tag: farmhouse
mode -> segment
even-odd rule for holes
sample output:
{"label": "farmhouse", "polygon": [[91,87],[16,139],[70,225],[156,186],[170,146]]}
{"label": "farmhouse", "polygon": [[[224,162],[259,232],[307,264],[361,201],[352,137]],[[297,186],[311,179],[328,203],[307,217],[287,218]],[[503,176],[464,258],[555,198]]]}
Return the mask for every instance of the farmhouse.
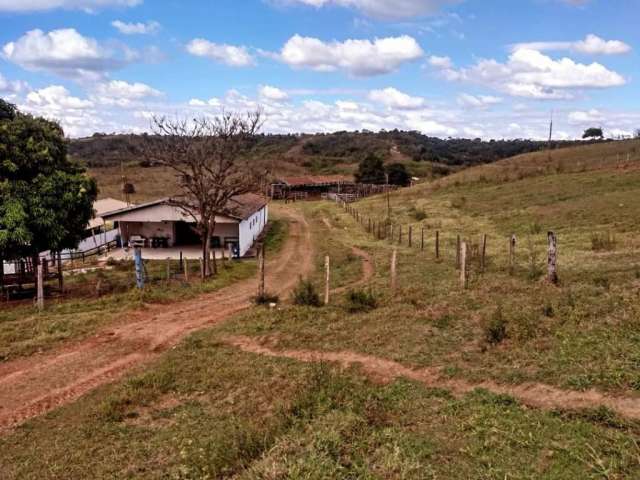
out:
{"label": "farmhouse", "polygon": [[[180,208],[174,205],[168,197],[146,203],[125,208],[103,215],[103,219],[108,222],[117,222],[122,245],[126,246],[133,245],[151,249],[192,247],[200,245],[201,239],[195,228],[195,220]],[[235,197],[231,200],[222,214],[216,217],[215,229],[210,240],[212,249],[232,249],[236,257],[246,256],[253,244],[263,231],[268,221],[268,204],[263,197],[253,194],[246,194]]]}

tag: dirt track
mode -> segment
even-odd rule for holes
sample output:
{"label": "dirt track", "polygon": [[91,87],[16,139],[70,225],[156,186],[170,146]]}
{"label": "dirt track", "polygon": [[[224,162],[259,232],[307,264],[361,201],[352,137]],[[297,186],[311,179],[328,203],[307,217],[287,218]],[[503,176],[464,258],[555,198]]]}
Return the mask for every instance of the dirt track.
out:
{"label": "dirt track", "polygon": [[[0,432],[76,399],[98,386],[118,379],[134,367],[152,361],[191,332],[224,320],[233,314],[249,307],[251,296],[255,295],[257,288],[256,279],[251,279],[232,285],[212,294],[169,305],[151,305],[147,309],[128,313],[126,322],[104,329],[91,338],[66,344],[44,355],[30,357],[0,364]],[[267,283],[269,290],[281,296],[291,290],[300,275],[307,275],[313,270],[313,248],[309,226],[302,215],[288,209],[285,214],[290,218],[289,237],[277,257],[267,261]]]}
{"label": "dirt track", "polygon": [[397,362],[382,358],[348,351],[330,352],[303,350],[275,350],[259,343],[257,339],[246,337],[227,338],[227,342],[245,352],[273,357],[288,358],[304,362],[334,362],[346,367],[356,364],[361,366],[363,372],[373,379],[385,383],[401,377],[420,382],[427,386],[446,389],[457,395],[463,395],[480,387],[497,394],[504,394],[512,396],[524,404],[535,408],[576,410],[605,406],[622,416],[636,420],[640,420],[640,397],[610,396],[595,390],[590,390],[582,392],[566,390],[540,383],[528,383],[517,385],[506,385],[488,381],[473,383],[464,380],[444,378],[439,368],[412,369]]}

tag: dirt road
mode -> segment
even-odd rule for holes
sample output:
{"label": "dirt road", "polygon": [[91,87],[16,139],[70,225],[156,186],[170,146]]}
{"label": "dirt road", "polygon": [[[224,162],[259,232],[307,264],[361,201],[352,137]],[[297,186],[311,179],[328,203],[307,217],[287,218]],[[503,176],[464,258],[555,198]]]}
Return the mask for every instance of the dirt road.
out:
{"label": "dirt road", "polygon": [[[118,379],[134,367],[152,361],[191,332],[221,321],[251,305],[250,298],[257,292],[257,281],[252,279],[237,283],[212,294],[170,305],[151,305],[148,309],[128,313],[126,322],[104,329],[91,338],[67,344],[44,355],[30,357],[0,364],[0,431],[9,429],[25,421],[76,399],[98,386]],[[303,215],[288,208],[284,213],[290,218],[289,236],[277,257],[269,260],[267,266],[267,284],[270,291],[282,296],[292,289],[299,275],[307,275],[313,270],[313,248],[309,226]]]}

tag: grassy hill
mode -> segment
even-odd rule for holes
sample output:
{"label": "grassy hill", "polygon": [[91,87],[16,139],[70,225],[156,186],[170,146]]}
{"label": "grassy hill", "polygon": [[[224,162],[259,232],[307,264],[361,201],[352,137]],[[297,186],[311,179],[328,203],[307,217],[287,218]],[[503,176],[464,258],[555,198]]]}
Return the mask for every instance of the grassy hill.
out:
{"label": "grassy hill", "polygon": [[[365,222],[359,223],[339,206],[326,202],[295,203],[311,226],[315,243],[316,274],[310,280],[321,289],[325,254],[331,256],[333,288],[350,287],[367,273],[360,251],[367,255],[374,272],[354,293],[333,293],[330,306],[320,308],[286,303],[275,309],[255,308],[193,336],[146,371],[91,393],[88,397],[30,423],[0,441],[0,464],[9,465],[7,478],[74,478],[269,478],[634,479],[640,469],[640,300],[640,141],[626,141],[521,156],[471,169],[390,195],[395,239],[377,239],[366,230],[367,220],[385,221],[387,198],[377,196],[353,204]],[[476,255],[470,259],[469,288],[462,289],[455,265],[456,235],[475,246],[483,234],[488,235],[487,269],[481,273]],[[545,282],[546,230],[554,230],[559,236],[559,286]],[[398,287],[390,289],[390,259],[394,248],[398,255]],[[514,266],[508,264],[507,242],[512,233],[518,237]],[[435,231],[441,234],[441,259],[434,258]],[[408,226],[414,230],[413,244],[408,246]],[[425,249],[421,249],[421,231],[425,231]]]}

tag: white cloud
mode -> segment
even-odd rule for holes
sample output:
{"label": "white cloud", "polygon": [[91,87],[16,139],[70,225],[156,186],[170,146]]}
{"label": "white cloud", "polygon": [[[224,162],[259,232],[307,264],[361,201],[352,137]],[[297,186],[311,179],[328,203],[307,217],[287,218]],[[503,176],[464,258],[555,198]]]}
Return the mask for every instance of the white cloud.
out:
{"label": "white cloud", "polygon": [[29,70],[51,72],[64,77],[73,78],[98,79],[108,71],[121,67],[135,58],[135,52],[126,49],[121,52],[116,52],[111,49],[99,44],[95,39],[83,36],[74,29],[61,29],[45,33],[41,30],[37,29],[28,32],[17,40],[4,45],[3,50],[4,58]]}
{"label": "white cloud", "polygon": [[22,13],[26,12],[45,11],[57,9],[83,10],[89,12],[93,12],[100,9],[110,7],[133,7],[141,4],[143,0],[0,0],[0,12],[15,12]]}
{"label": "white cloud", "polygon": [[460,106],[470,108],[480,108],[478,109],[486,108],[490,106],[498,104],[502,102],[502,98],[497,97],[493,96],[481,95],[476,96],[464,93],[458,96],[457,102]]}
{"label": "white cloud", "polygon": [[369,94],[369,99],[375,102],[382,104],[391,109],[415,109],[423,107],[425,103],[424,99],[420,97],[413,97],[392,87],[379,90],[372,90]]}
{"label": "white cloud", "polygon": [[428,62],[431,66],[439,68],[447,69],[452,68],[453,64],[449,56],[437,56],[433,55],[429,57]]}
{"label": "white cloud", "polygon": [[489,86],[513,96],[541,99],[564,99],[573,98],[575,89],[589,89],[606,88],[624,85],[626,81],[624,77],[598,63],[584,64],[578,63],[569,58],[554,59],[535,50],[522,49],[512,52],[505,64],[492,59],[482,59],[470,68],[457,69],[453,66],[440,68],[442,75],[447,79],[453,81],[467,81]]}
{"label": "white cloud", "polygon": [[121,107],[129,107],[136,104],[138,101],[149,98],[162,96],[164,94],[158,90],[153,88],[146,84],[138,82],[130,83],[119,80],[112,80],[112,81],[100,83],[95,87],[92,99],[98,103],[105,105],[117,105]]}
{"label": "white cloud", "polygon": [[236,46],[224,44],[217,44],[204,39],[198,38],[191,41],[187,46],[187,50],[190,54],[201,57],[205,57],[225,64],[230,66],[239,67],[244,67],[253,66],[256,62],[245,46]]}
{"label": "white cloud", "polygon": [[140,22],[136,23],[127,23],[119,20],[115,20],[110,24],[115,28],[121,33],[127,35],[133,35],[137,34],[140,35],[153,34],[158,32],[161,28],[161,24],[155,21],[151,21],[144,23]]}
{"label": "white cloud", "polygon": [[517,44],[512,46],[512,51],[522,50],[553,51],[566,50],[584,54],[595,55],[615,55],[629,53],[632,49],[630,45],[618,40],[605,40],[593,34],[589,34],[584,40],[569,42],[534,42]]}
{"label": "white cloud", "polygon": [[373,41],[349,39],[343,42],[335,41],[327,42],[314,38],[295,35],[286,42],[279,56],[280,60],[289,65],[296,68],[308,68],[318,71],[328,71],[343,70],[357,76],[369,76],[389,73],[398,69],[402,64],[419,59],[425,54],[415,39],[406,35],[397,37],[377,38]]}
{"label": "white cloud", "polygon": [[68,90],[64,87],[59,85],[53,85],[48,87],[28,93],[26,98],[28,107],[35,109],[47,115],[63,112],[70,110],[82,110],[93,107],[93,103],[89,100],[85,100],[72,96]]}
{"label": "white cloud", "polygon": [[598,109],[592,109],[588,111],[573,111],[568,114],[568,122],[573,125],[581,125],[601,122],[605,119],[603,115]]}
{"label": "white cloud", "polygon": [[23,91],[29,87],[25,82],[19,81],[11,81],[7,79],[0,73],[0,93],[5,94],[17,94]]}
{"label": "white cloud", "polygon": [[389,20],[395,20],[405,18],[411,18],[433,14],[437,12],[446,5],[456,4],[461,0],[397,0],[393,1],[387,0],[289,0],[292,2],[299,3],[319,8],[325,6],[333,5],[355,9],[366,15],[380,19]]}
{"label": "white cloud", "polygon": [[259,94],[260,98],[267,100],[278,101],[282,101],[288,99],[288,94],[284,91],[276,87],[265,85],[259,88]]}

